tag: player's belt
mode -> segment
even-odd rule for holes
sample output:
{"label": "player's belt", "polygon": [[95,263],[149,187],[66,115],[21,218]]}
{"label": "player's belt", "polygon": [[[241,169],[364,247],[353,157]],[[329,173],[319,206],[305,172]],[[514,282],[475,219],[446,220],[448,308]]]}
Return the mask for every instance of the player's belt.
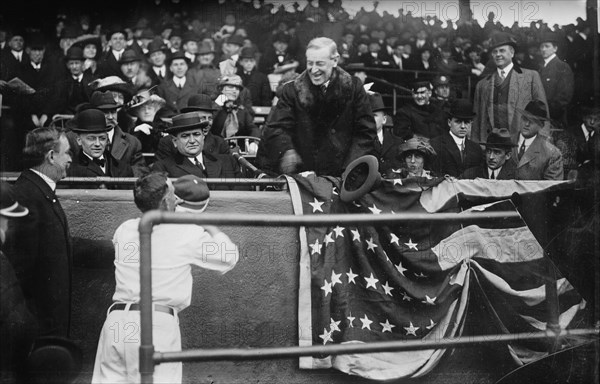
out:
{"label": "player's belt", "polygon": [[[153,304],[154,310],[160,312],[166,313],[172,315],[174,315],[174,309],[168,306],[163,305],[159,304]],[[115,310],[125,310],[128,304],[126,303],[116,303],[111,306],[111,307],[109,311],[111,312]],[[140,309],[140,305],[136,303],[134,303],[130,305],[129,310],[134,311],[139,311]]]}

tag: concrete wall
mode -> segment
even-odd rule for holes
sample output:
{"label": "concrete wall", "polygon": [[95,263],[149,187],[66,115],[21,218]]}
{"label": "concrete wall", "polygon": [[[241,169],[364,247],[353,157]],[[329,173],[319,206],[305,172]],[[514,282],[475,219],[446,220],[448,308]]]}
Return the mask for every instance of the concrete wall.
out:
{"label": "concrete wall", "polygon": [[[222,276],[197,268],[193,270],[194,286],[191,306],[180,314],[183,348],[269,347],[297,345],[297,306],[298,268],[297,263],[299,242],[296,228],[221,227],[240,248],[240,262],[232,271]],[[71,233],[74,238],[77,263],[74,273],[72,336],[84,348],[84,370],[77,381],[82,383],[90,383],[97,342],[114,289],[112,236],[116,228],[125,220],[139,216],[131,191],[97,190],[60,190],[59,195],[70,224]],[[238,362],[184,363],[184,383],[348,383],[365,381],[331,370],[298,370],[298,358],[281,360]],[[290,196],[285,192],[240,192],[218,191],[212,193],[208,212],[292,214]],[[440,365],[439,369],[426,377],[424,382],[492,382],[501,371],[488,364],[491,352],[461,350]],[[499,361],[506,361],[503,355]]]}

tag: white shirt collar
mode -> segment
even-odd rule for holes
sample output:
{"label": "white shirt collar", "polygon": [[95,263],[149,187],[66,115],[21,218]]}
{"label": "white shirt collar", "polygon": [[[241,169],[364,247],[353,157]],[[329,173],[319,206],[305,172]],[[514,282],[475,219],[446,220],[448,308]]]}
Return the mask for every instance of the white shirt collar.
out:
{"label": "white shirt collar", "polygon": [[31,168],[30,169],[30,170],[38,175],[48,184],[52,191],[55,191],[56,187],[56,182],[50,178],[46,175],[35,169]]}
{"label": "white shirt collar", "polygon": [[195,55],[188,52],[184,52],[184,55],[188,58],[189,58],[191,62],[194,62],[196,57]]}
{"label": "white shirt collar", "polygon": [[590,135],[591,133],[586,127],[584,123],[583,124],[582,122],[581,127],[582,130],[586,141],[589,140]]}
{"label": "white shirt collar", "polygon": [[123,49],[118,51],[116,50],[112,50],[112,52],[116,60],[119,60],[125,49]]}
{"label": "white shirt collar", "polygon": [[154,72],[158,75],[162,75],[164,77],[166,74],[166,65],[164,65],[160,67],[153,66],[153,68]]}
{"label": "white shirt collar", "polygon": [[504,71],[505,77],[508,76],[509,73],[512,69],[514,65],[514,63],[510,62],[505,68],[501,69],[502,68],[497,68],[497,72],[500,77],[501,70],[502,71]]}
{"label": "white shirt collar", "polygon": [[194,164],[196,164],[196,159],[205,167],[204,165],[202,152],[201,152],[195,157],[188,157],[189,160]]}
{"label": "white shirt collar", "polygon": [[20,61],[22,58],[22,51],[17,51],[11,50],[12,54],[14,55],[16,59]]}
{"label": "white shirt collar", "polygon": [[35,64],[37,63],[31,62],[32,67],[35,69],[41,69],[41,63]]}
{"label": "white shirt collar", "polygon": [[494,179],[497,179],[500,172],[502,168],[502,166],[494,170],[488,167],[488,178],[490,174],[491,175],[492,171],[494,174]]}
{"label": "white shirt collar", "polygon": [[179,87],[179,86],[183,87],[184,86],[186,82],[186,78],[185,76],[180,78],[175,76],[174,75],[173,80],[175,84],[175,85]]}
{"label": "white shirt collar", "polygon": [[73,79],[79,82],[81,82],[83,77],[83,73],[79,75],[75,77],[74,75],[73,78]]}
{"label": "white shirt collar", "polygon": [[234,54],[236,55],[233,55],[230,57],[231,59],[232,60],[236,62],[237,62],[239,58],[239,54]]}
{"label": "white shirt collar", "polygon": [[535,139],[538,136],[536,135],[534,136],[526,139],[520,134],[519,133],[519,138],[517,150],[518,152],[519,150],[524,141],[526,149],[528,148]]}
{"label": "white shirt collar", "polygon": [[381,129],[381,130],[377,132],[378,139],[381,144],[383,144],[383,140],[384,136],[383,133],[383,129]]}
{"label": "white shirt collar", "polygon": [[113,144],[113,138],[115,133],[115,129],[114,128],[112,129],[111,130],[106,133],[108,133],[108,137],[109,143]]}
{"label": "white shirt collar", "polygon": [[464,143],[465,139],[466,138],[460,138],[458,137],[450,131],[449,130],[450,135],[458,147],[460,148],[463,143]]}
{"label": "white shirt collar", "polygon": [[550,61],[556,57],[556,54],[555,53],[553,54],[549,57],[546,59],[544,59],[544,66],[546,66]]}
{"label": "white shirt collar", "polygon": [[[82,153],[91,161],[93,161],[93,158],[86,153],[82,151]],[[103,170],[101,171],[106,172],[106,162],[104,166],[98,166]],[[101,155],[99,159],[104,159],[104,155]]]}

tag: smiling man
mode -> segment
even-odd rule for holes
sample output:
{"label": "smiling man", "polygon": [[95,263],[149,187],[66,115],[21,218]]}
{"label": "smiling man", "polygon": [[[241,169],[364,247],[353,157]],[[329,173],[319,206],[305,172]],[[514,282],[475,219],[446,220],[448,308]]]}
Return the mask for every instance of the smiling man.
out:
{"label": "smiling man", "polygon": [[109,164],[105,156],[105,152],[108,142],[108,132],[111,128],[106,124],[105,115],[101,110],[95,109],[88,109],[78,113],[70,123],[71,130],[77,134],[77,142],[81,149],[68,170],[68,176],[79,177],[88,177],[111,176]]}
{"label": "smiling man", "polygon": [[514,111],[518,108],[523,110],[530,101],[538,101],[547,106],[546,94],[538,72],[522,68],[512,61],[517,47],[516,41],[511,34],[500,32],[492,36],[490,43],[491,57],[496,66],[496,70],[478,82],[476,87],[474,101],[476,116],[473,124],[471,138],[475,141],[481,142],[485,141],[492,128],[507,128],[514,137],[519,131],[519,115]]}
{"label": "smiling man", "polygon": [[431,101],[432,93],[432,84],[428,81],[416,80],[411,86],[413,102],[404,104],[396,113],[393,119],[394,126],[393,131],[395,135],[406,140],[415,135],[429,139],[442,135],[444,132],[445,120],[443,111],[439,105]]}
{"label": "smiling man", "polygon": [[263,141],[258,151],[257,158],[260,168],[277,173],[290,173],[306,171],[313,171],[320,175],[340,176],[348,163],[363,155],[372,154],[376,137],[375,123],[367,95],[359,79],[350,75],[338,66],[339,56],[335,42],[329,38],[319,37],[310,41],[306,49],[307,69],[294,80],[284,85],[278,103],[273,109],[269,122],[263,131]]}

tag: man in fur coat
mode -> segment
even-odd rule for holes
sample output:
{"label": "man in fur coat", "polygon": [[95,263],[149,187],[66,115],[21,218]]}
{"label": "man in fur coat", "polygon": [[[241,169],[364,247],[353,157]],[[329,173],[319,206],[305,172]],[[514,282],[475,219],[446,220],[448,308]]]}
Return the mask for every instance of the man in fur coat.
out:
{"label": "man in fur coat", "polygon": [[297,79],[284,85],[281,96],[271,115],[263,134],[263,139],[257,157],[259,168],[276,172],[289,173],[312,171],[319,175],[340,176],[348,163],[363,155],[372,154],[376,137],[375,123],[367,95],[359,79],[352,76],[337,66],[339,58],[335,42],[328,38],[320,37],[314,39],[308,44],[306,52],[307,68]]}

